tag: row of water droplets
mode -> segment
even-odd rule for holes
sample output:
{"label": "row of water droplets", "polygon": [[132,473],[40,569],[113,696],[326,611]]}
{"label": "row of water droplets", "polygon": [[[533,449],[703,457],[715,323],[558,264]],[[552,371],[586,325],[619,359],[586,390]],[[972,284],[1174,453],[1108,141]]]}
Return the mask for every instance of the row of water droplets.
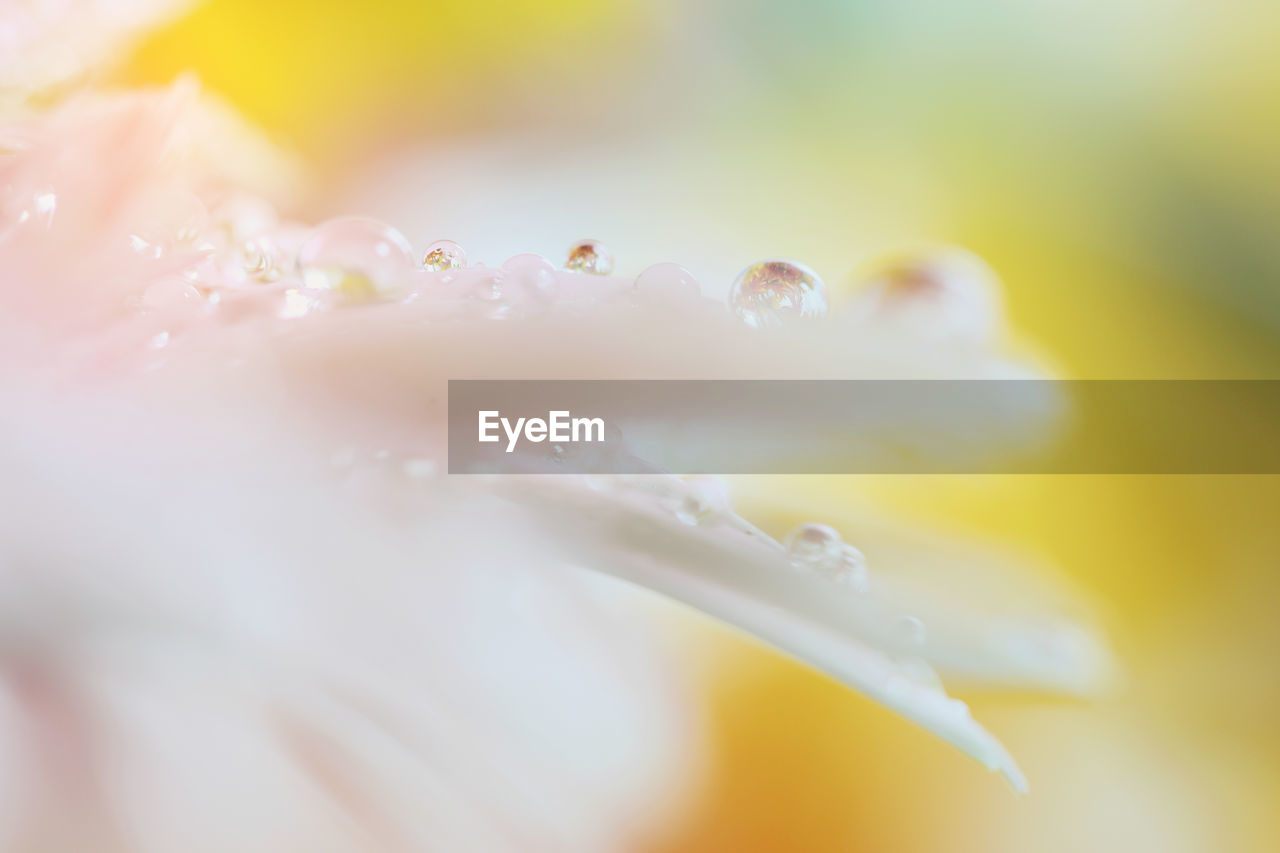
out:
{"label": "row of water droplets", "polygon": [[[419,262],[406,236],[391,226],[368,217],[340,217],[311,228],[280,222],[270,204],[252,196],[233,196],[209,210],[193,195],[163,216],[130,231],[129,242],[134,252],[204,291],[242,285],[281,283],[294,288],[284,316],[300,315],[326,291],[348,302],[378,298],[398,292],[415,270],[440,274],[438,281],[447,284],[469,266],[466,251],[454,241],[440,240],[428,245]],[[827,287],[816,271],[797,261],[774,258],[747,265],[732,281],[727,300],[730,312],[750,327],[763,328],[820,318],[830,311]],[[559,271],[609,277],[615,268],[611,250],[596,240],[583,240],[571,245],[559,270],[547,259],[535,254],[517,255],[474,279],[472,297],[497,304],[520,294],[548,298],[554,293]],[[964,278],[983,278],[987,272],[971,263],[967,272],[955,260],[972,261],[961,249],[942,254],[922,254],[875,276],[896,299],[923,298],[964,287]],[[658,297],[697,298],[702,289],[688,269],[670,262],[647,267],[633,282],[634,291]],[[41,188],[24,203],[8,210],[3,230],[7,234],[26,228],[51,228],[58,210],[58,195],[50,188]]]}
{"label": "row of water droplets", "polygon": [[[442,284],[469,266],[465,250],[455,242],[443,239],[429,245],[417,263],[411,243],[397,229],[368,217],[341,217],[307,231],[279,226],[270,207],[253,199],[237,201],[233,210],[224,212],[213,228],[214,240],[205,241],[195,224],[185,224],[168,242],[136,234],[131,238],[135,251],[157,258],[186,249],[200,259],[189,279],[245,284],[291,281],[306,291],[333,292],[348,298],[369,299],[397,290],[414,269],[440,274]],[[768,259],[746,266],[732,282],[727,303],[731,312],[749,327],[764,328],[825,317],[829,309],[827,289],[819,275],[806,265],[785,259]],[[863,553],[826,524],[806,523],[795,528],[782,540],[788,563],[794,571],[820,577],[857,595],[869,588],[868,563]],[[552,292],[558,270],[539,254],[521,254],[509,259],[471,295],[486,301],[504,302],[511,282],[536,293]],[[697,526],[730,516],[731,497],[724,481],[713,476],[686,479],[686,490],[673,506],[678,521]],[[672,262],[649,266],[634,282],[635,290],[692,297],[701,291],[691,272]],[[588,275],[610,276],[615,265],[611,251],[597,240],[582,240],[569,247],[562,269]],[[906,295],[927,295],[938,286],[921,264],[900,268],[895,286]],[[922,649],[927,631],[919,618],[903,616],[899,625],[899,646],[904,649]],[[937,675],[915,654],[900,659],[911,682],[935,684]],[[414,480],[437,473],[429,461],[414,459],[404,461],[404,474]],[[291,287],[285,300],[303,314],[311,299]],[[56,201],[43,196],[34,212],[47,221],[56,209]],[[385,465],[386,450],[374,457]]]}

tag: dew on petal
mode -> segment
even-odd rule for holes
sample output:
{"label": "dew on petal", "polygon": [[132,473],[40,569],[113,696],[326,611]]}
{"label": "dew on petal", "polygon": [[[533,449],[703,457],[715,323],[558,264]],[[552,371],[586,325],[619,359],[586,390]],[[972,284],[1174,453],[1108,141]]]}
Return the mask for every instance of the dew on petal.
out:
{"label": "dew on petal", "polygon": [[696,279],[686,268],[674,263],[660,263],[646,268],[635,280],[633,286],[642,297],[664,300],[674,300],[693,299],[700,295],[700,288]]}
{"label": "dew on petal", "polygon": [[837,531],[825,524],[807,523],[794,528],[783,541],[791,563],[798,570],[811,572],[860,589],[866,586],[866,558],[857,548],[844,542]]}
{"label": "dew on petal", "polygon": [[268,237],[261,236],[240,242],[233,253],[233,269],[229,270],[230,277],[237,280],[268,281],[278,278],[277,264],[279,253],[275,245]]}
{"label": "dew on petal", "polygon": [[466,253],[458,243],[448,240],[441,240],[433,243],[428,247],[423,260],[423,267],[428,270],[441,271],[461,269],[466,266]]}
{"label": "dew on petal", "polygon": [[703,524],[714,519],[729,510],[731,502],[728,486],[721,478],[709,475],[697,475],[685,480],[685,493],[677,502],[674,508],[677,519],[686,524],[693,525]]}
{"label": "dew on petal", "polygon": [[742,270],[732,283],[729,294],[729,306],[735,315],[754,328],[768,328],[799,319],[813,319],[825,316],[828,310],[828,299],[825,285],[819,276],[810,268],[794,261],[771,259],[753,264]]}
{"label": "dew on petal", "polygon": [[609,275],[613,270],[614,263],[612,254],[608,248],[598,241],[588,239],[577,242],[569,250],[565,264],[565,269],[576,272],[600,275]]}
{"label": "dew on petal", "polygon": [[362,217],[344,217],[331,220],[314,229],[299,250],[297,261],[305,287],[316,290],[334,290],[351,297],[368,298],[393,289],[405,281],[413,266],[412,249],[406,238],[395,228],[373,219]]}
{"label": "dew on petal", "polygon": [[987,337],[1000,324],[1002,312],[999,277],[980,257],[964,249],[950,246],[933,246],[892,255],[870,265],[853,277],[851,309],[855,316],[872,322],[899,321],[925,333],[943,333],[979,338]]}
{"label": "dew on petal", "polygon": [[843,544],[840,534],[828,525],[813,523],[807,523],[794,528],[787,536],[784,543],[792,562],[809,563],[817,562],[838,553]]}
{"label": "dew on petal", "polygon": [[531,252],[513,256],[503,263],[501,269],[493,278],[490,284],[482,288],[480,295],[489,301],[504,301],[508,307],[518,304],[535,304],[547,301],[553,296],[558,288],[558,280],[555,268],[546,258]]}

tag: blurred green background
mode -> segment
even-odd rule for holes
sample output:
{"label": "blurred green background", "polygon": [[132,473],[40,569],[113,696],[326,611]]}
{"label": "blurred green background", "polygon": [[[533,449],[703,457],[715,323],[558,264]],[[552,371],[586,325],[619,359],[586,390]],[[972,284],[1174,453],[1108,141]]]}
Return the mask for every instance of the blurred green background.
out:
{"label": "blurred green background", "polygon": [[[317,192],[298,206],[307,218],[354,205],[397,223],[419,244],[446,235],[483,252],[556,251],[579,236],[598,236],[617,250],[622,274],[664,259],[688,264],[713,294],[723,291],[734,268],[762,256],[790,254],[815,266],[837,290],[854,267],[879,251],[926,239],[960,243],[985,257],[1004,278],[1013,326],[1065,376],[1076,378],[1280,378],[1280,5],[1273,2],[978,0],[974,2],[594,2],[335,2],[210,0],[144,44],[118,80],[161,83],[188,68],[309,164]],[[636,849],[674,851],[1272,851],[1280,847],[1280,567],[1280,477],[896,477],[740,481],[740,500],[776,526],[813,517],[842,527],[856,543],[866,504],[942,530],[997,538],[1058,565],[1096,599],[1125,666],[1125,686],[1091,706],[1019,697],[965,696],[1028,770],[1033,794],[1019,801],[956,754],[856,695],[694,616],[673,615],[707,697],[705,724],[715,763],[701,795],[682,819]]]}

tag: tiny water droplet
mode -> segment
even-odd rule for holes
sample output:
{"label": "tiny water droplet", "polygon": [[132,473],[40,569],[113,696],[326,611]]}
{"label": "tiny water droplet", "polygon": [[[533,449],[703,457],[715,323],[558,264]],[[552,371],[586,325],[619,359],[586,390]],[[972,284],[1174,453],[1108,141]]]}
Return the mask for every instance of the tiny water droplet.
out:
{"label": "tiny water droplet", "polygon": [[423,260],[423,265],[425,269],[439,272],[440,271],[461,269],[466,266],[466,253],[458,243],[448,240],[441,240],[433,243],[428,247]]}
{"label": "tiny water droplet", "polygon": [[686,491],[677,504],[675,510],[678,519],[687,524],[693,525],[702,524],[715,519],[728,512],[731,504],[731,498],[728,486],[723,479],[710,475],[698,475],[687,478],[684,482]]}
{"label": "tiny water droplet", "polygon": [[310,289],[338,291],[348,296],[366,298],[394,289],[406,280],[413,267],[412,249],[406,238],[396,229],[376,220],[363,217],[343,217],[329,221],[314,229],[299,250],[297,261],[304,285]]}
{"label": "tiny water droplet", "polygon": [[245,241],[239,245],[235,254],[237,264],[242,275],[252,280],[268,281],[278,277],[276,267],[278,251],[268,238],[260,236]]}
{"label": "tiny water droplet", "polygon": [[681,498],[675,509],[676,516],[682,523],[695,526],[709,514],[709,508],[694,496],[686,496]]}
{"label": "tiny water droplet", "polygon": [[700,288],[696,279],[686,268],[674,263],[660,263],[646,268],[635,280],[633,286],[638,293],[646,297],[665,300],[693,299],[700,295]]}
{"label": "tiny water droplet", "polygon": [[752,264],[741,271],[730,286],[729,306],[735,315],[754,328],[767,328],[798,319],[813,319],[825,316],[828,310],[828,299],[825,285],[816,272],[801,263],[779,259],[769,259]]}
{"label": "tiny water droplet", "polygon": [[608,275],[612,272],[614,263],[612,254],[608,248],[598,241],[589,239],[577,242],[569,250],[565,264],[565,269],[576,272],[600,275]]}

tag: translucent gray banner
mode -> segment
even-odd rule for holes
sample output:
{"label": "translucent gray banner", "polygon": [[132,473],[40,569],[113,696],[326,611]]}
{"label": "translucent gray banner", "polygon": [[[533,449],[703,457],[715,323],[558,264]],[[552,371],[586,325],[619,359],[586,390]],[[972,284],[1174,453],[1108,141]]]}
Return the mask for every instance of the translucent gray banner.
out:
{"label": "translucent gray banner", "polygon": [[1039,380],[879,381],[454,381],[449,382],[449,473],[456,474],[559,473],[864,474],[1280,474],[1280,381],[1043,381]]}

